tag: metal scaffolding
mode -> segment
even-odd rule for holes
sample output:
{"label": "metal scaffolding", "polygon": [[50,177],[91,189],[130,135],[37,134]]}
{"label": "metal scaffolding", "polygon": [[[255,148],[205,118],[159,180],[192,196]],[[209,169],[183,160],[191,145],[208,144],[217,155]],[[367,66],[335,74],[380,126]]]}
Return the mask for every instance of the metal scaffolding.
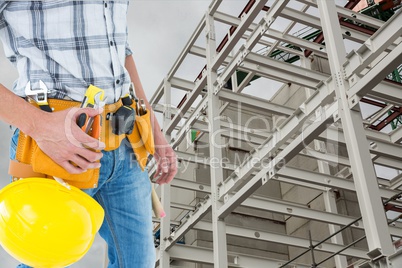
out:
{"label": "metal scaffolding", "polygon": [[[359,1],[348,1],[344,7],[336,4],[340,1],[308,0],[277,0],[243,1],[245,7],[238,16],[224,12],[225,0],[213,0],[210,6],[177,60],[150,100],[155,111],[163,114],[163,129],[179,156],[179,172],[171,184],[158,188],[167,217],[154,221],[157,240],[157,267],[163,267],[361,267],[398,267],[402,234],[402,224],[399,220],[402,209],[401,191],[402,183],[402,128],[394,121],[402,112],[402,82],[386,79],[402,69],[402,14],[398,7],[399,1],[382,1],[395,3],[386,11],[391,13],[385,22],[352,9]],[[202,71],[194,75],[195,81],[181,75],[189,59],[200,64]],[[265,94],[275,84],[276,92],[269,100],[249,91],[253,86]],[[386,170],[387,176],[382,175],[381,170]]]}

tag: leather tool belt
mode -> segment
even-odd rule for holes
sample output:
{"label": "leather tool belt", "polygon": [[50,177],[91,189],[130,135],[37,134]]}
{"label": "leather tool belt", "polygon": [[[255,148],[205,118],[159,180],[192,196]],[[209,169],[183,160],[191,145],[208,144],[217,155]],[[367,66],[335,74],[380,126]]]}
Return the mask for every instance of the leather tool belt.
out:
{"label": "leather tool belt", "polygon": [[[9,170],[9,174],[16,180],[21,178],[36,177],[51,178],[56,177],[61,178],[72,185],[82,189],[96,188],[98,183],[99,173],[99,169],[92,169],[80,174],[69,174],[66,170],[56,163],[42,151],[31,137],[20,131],[17,147],[16,159],[10,161]],[[117,135],[113,134],[110,119],[110,115],[114,113],[123,105],[121,99],[117,102],[112,104],[105,105],[100,124],[101,125],[100,140],[106,144],[105,151],[110,151],[118,148],[126,138],[131,146],[138,162],[143,171],[147,163],[148,154],[154,154],[155,149],[149,110],[147,110],[145,114],[136,116],[133,130],[131,134],[123,134]],[[80,107],[81,103],[72,101],[55,99],[49,99],[49,107],[55,112],[74,107]],[[134,99],[131,107],[136,110],[136,104]],[[35,102],[31,104],[37,106]]]}

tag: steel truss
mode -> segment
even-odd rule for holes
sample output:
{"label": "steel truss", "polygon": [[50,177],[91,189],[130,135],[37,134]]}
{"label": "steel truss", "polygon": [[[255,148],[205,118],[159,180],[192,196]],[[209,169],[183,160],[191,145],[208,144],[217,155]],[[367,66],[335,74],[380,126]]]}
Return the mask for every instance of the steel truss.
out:
{"label": "steel truss", "polygon": [[[383,178],[377,175],[375,166],[387,167],[398,173],[402,166],[402,131],[400,127],[388,133],[373,130],[367,127],[396,107],[402,107],[402,85],[383,80],[402,64],[402,15],[399,10],[387,23],[336,5],[334,1],[300,0],[249,1],[240,18],[220,11],[223,0],[214,0],[170,71],[151,99],[155,111],[163,114],[163,130],[178,153],[181,171],[170,185],[161,187],[161,197],[167,216],[159,221],[155,219],[155,228],[160,230],[157,266],[162,267],[212,264],[216,267],[361,267],[391,267],[391,262],[400,263],[399,252],[393,241],[402,238],[402,223],[385,212],[401,213],[401,176],[397,174],[390,178]],[[269,100],[243,93],[254,77],[283,84],[277,94]],[[266,249],[266,256],[246,254],[231,244],[231,239],[269,243],[282,246],[281,254],[269,254],[275,250]],[[179,76],[178,71],[189,56],[203,60],[206,66],[194,82]],[[230,113],[251,114],[274,125],[270,130],[255,128],[230,120]],[[284,229],[257,228],[246,221],[240,226],[230,220],[238,215],[244,215],[251,218],[262,217],[267,226],[278,221]],[[321,44],[292,34],[299,25],[322,31],[325,43]],[[336,202],[343,193],[352,195],[358,208],[356,213],[338,212],[340,206]],[[277,187],[278,191],[286,189],[301,189],[308,195],[293,199],[285,198],[284,192],[273,196],[266,192],[268,186]],[[176,243],[191,233],[194,238],[199,233],[210,234],[210,248],[197,245],[197,239],[186,245]],[[364,119],[359,108],[362,99],[380,103],[381,109]],[[308,235],[289,232],[291,220],[309,222]],[[285,92],[304,92],[304,98],[290,103],[274,98]],[[274,51],[294,54],[299,57],[297,64],[283,61],[284,57],[269,57]],[[217,44],[217,22],[231,29],[222,44]],[[172,88],[183,91],[182,100],[177,108],[172,108]],[[323,60],[329,67],[330,72],[311,67],[315,60]],[[356,42],[361,47],[346,54],[346,42]],[[365,25],[377,30],[372,35],[358,29],[356,25]],[[233,161],[228,156],[230,152],[243,152],[241,161]],[[195,141],[188,138],[192,129],[200,132]],[[288,25],[284,30],[278,30],[276,23],[281,20]],[[205,169],[208,173],[187,172],[189,165],[196,170]],[[311,206],[318,197],[324,204],[315,208]],[[345,18],[356,28],[341,22],[340,18]],[[228,158],[226,163],[218,165],[214,161]],[[259,47],[266,47],[264,54],[259,53]],[[302,7],[295,10],[295,2]],[[199,40],[204,41],[205,46],[201,46]],[[245,74],[240,81],[239,74]]]}

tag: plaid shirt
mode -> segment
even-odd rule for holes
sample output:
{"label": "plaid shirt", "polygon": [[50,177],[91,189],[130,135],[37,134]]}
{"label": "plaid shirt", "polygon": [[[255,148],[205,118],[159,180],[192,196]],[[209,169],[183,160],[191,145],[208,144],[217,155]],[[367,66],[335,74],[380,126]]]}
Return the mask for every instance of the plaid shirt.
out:
{"label": "plaid shirt", "polygon": [[127,26],[126,22],[128,1],[71,1],[57,0],[35,1],[0,1],[0,35],[7,58],[15,65],[19,73],[19,78],[14,82],[13,91],[20,96],[25,96],[24,90],[27,82],[31,81],[32,88],[38,87],[39,80],[43,81],[50,91],[48,98],[70,98],[77,101],[81,101],[88,86],[92,84],[105,90],[106,102],[111,103],[119,99],[123,94],[127,93],[130,81],[127,71],[124,67],[126,56],[132,53],[127,43]]}

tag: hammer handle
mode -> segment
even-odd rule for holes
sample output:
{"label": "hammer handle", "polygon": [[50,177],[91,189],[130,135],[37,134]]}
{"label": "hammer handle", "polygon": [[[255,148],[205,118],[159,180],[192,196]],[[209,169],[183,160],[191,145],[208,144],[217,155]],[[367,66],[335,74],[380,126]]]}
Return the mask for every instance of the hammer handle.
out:
{"label": "hammer handle", "polygon": [[162,218],[166,216],[166,214],[161,203],[153,186],[151,184],[152,192],[152,208],[156,218]]}

